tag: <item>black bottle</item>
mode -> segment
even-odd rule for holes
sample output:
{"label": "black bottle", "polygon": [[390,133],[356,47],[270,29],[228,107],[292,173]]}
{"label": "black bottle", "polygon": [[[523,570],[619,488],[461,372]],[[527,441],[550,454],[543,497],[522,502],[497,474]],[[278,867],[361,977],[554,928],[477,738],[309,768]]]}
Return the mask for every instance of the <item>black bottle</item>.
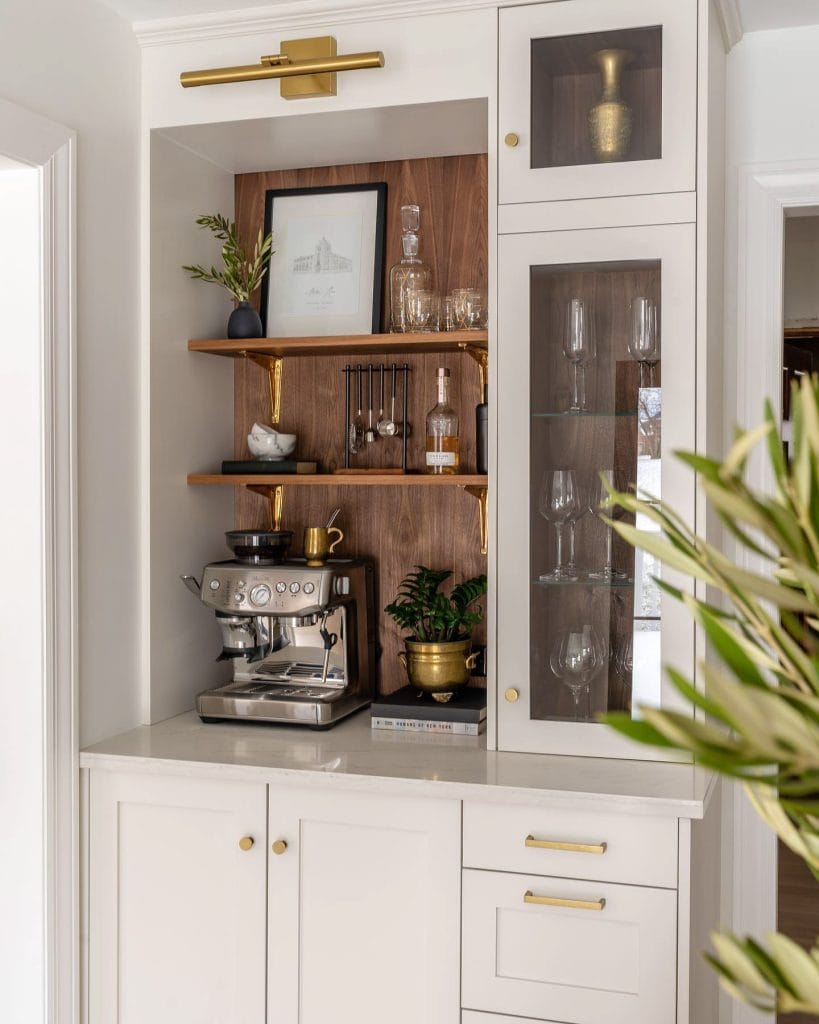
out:
{"label": "black bottle", "polygon": [[486,474],[488,471],[488,403],[481,403],[476,406],[476,471],[480,474]]}

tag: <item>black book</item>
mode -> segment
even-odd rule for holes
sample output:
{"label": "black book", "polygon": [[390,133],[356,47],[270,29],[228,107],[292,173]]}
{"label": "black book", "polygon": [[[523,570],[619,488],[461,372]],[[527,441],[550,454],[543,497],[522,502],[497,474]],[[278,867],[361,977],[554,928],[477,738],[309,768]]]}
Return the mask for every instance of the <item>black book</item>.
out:
{"label": "black book", "polygon": [[222,475],[237,474],[316,474],[318,464],[314,461],[276,460],[224,460],[222,464]]}
{"label": "black book", "polygon": [[419,690],[415,687],[408,685],[391,694],[378,696],[371,705],[371,715],[378,718],[411,719],[446,722],[481,723],[486,719],[487,709],[486,690],[482,688],[468,687],[456,691],[447,703],[436,702],[429,693],[419,697]]}

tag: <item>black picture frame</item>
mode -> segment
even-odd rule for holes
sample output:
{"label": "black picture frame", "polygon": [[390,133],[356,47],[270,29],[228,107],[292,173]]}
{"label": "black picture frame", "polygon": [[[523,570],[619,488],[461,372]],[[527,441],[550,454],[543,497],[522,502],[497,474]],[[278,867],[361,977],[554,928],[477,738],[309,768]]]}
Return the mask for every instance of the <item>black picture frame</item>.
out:
{"label": "black picture frame", "polygon": [[[387,186],[386,182],[265,190],[264,233],[272,232],[274,253],[261,285],[261,316],[264,336],[309,336],[380,333],[383,303]],[[307,313],[290,316],[275,304],[286,300],[285,291],[296,287],[295,260],[289,250],[289,222],[305,218],[326,216],[331,224],[329,209],[334,208],[343,214],[345,196],[356,197],[349,205],[350,210],[363,211],[362,239],[358,285],[360,305],[364,306],[364,289],[371,283],[371,301],[368,309],[359,308],[354,316],[336,315],[316,309],[315,314]],[[319,242],[315,254],[300,257],[298,262],[312,265],[319,262]],[[297,272],[314,281],[317,273],[305,269]],[[330,251],[329,259],[355,262]],[[337,203],[329,203],[326,197],[339,197]],[[368,204],[361,193],[371,193]],[[372,272],[368,273],[371,253]],[[328,242],[324,231],[321,241]]]}

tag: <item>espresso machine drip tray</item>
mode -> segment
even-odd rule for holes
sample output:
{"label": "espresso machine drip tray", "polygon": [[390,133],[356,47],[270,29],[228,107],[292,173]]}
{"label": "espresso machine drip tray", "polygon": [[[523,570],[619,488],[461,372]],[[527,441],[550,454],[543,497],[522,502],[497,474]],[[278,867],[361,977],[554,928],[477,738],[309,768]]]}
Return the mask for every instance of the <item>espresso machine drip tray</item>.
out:
{"label": "espresso machine drip tray", "polygon": [[269,681],[256,679],[234,682],[222,687],[202,692],[197,699],[197,712],[204,721],[229,719],[273,723],[286,723],[306,725],[318,728],[326,728],[369,703],[369,698],[364,699],[342,685],[343,681],[338,670],[328,671],[328,686],[317,685],[321,679],[321,667],[293,664],[288,673],[281,672],[277,679]]}
{"label": "espresso machine drip tray", "polygon": [[[283,664],[263,664],[257,669],[255,674],[267,677],[272,681],[315,684],[322,684],[323,665],[297,663]],[[329,668],[326,677],[326,685],[336,687],[344,685],[344,672],[338,668]]]}

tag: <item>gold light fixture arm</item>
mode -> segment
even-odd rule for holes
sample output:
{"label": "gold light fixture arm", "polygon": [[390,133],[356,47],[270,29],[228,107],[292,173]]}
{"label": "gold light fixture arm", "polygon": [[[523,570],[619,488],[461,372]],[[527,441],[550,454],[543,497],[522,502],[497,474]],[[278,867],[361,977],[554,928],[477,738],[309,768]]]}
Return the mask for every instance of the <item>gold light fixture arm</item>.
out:
{"label": "gold light fixture arm", "polygon": [[[281,53],[261,56],[259,64],[181,72],[180,84],[185,88],[228,83],[282,78],[281,95],[285,98],[294,98],[336,94],[336,72],[384,67],[385,61],[381,50],[341,55],[336,54],[336,39],[330,36],[307,39],[281,41]],[[297,79],[304,76],[304,81],[289,83],[288,79]]]}

